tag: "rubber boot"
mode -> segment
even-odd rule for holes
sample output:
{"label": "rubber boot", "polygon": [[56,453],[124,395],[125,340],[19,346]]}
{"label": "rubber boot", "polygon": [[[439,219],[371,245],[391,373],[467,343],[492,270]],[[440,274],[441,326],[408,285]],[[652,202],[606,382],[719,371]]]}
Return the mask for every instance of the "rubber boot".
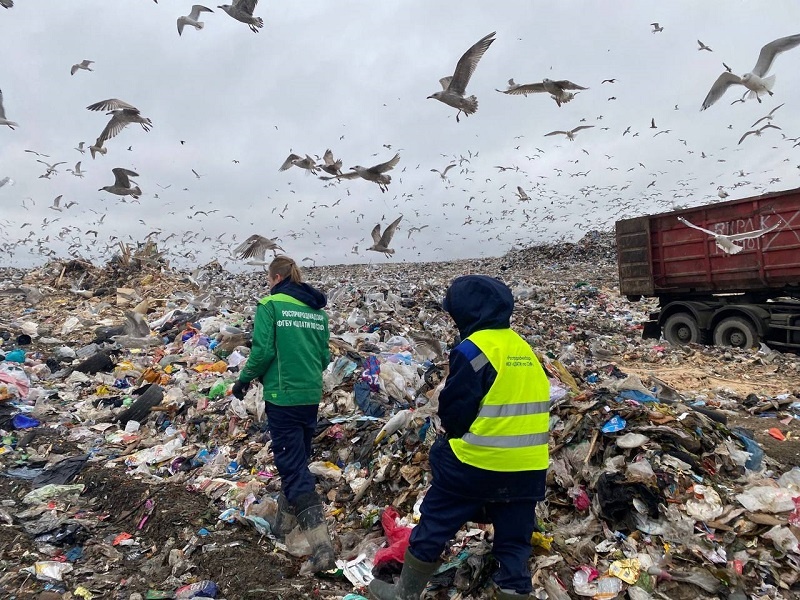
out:
{"label": "rubber boot", "polygon": [[294,529],[297,524],[297,520],[294,507],[288,501],[282,491],[277,498],[277,510],[274,524],[271,524],[273,534],[276,538],[283,539]]}
{"label": "rubber boot", "polygon": [[368,586],[371,597],[377,600],[419,600],[421,594],[425,588],[430,578],[440,565],[439,561],[430,563],[421,561],[414,557],[409,550],[406,550],[401,574],[398,584],[390,584],[375,578]]}
{"label": "rubber boot", "polygon": [[311,547],[312,552],[311,556],[301,569],[300,573],[304,575],[335,569],[335,555],[334,550],[324,517],[323,508],[319,498],[315,493],[302,496],[296,502],[297,521]]}

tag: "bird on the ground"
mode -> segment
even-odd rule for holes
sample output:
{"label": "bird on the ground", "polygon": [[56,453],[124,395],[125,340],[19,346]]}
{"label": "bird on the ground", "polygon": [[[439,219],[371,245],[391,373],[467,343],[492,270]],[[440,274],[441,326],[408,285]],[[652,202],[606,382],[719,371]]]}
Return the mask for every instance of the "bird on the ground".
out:
{"label": "bird on the ground", "polygon": [[738,241],[758,238],[776,229],[780,223],[776,223],[769,227],[743,233],[724,235],[708,230],[693,224],[687,220],[681,217],[676,217],[680,222],[687,226],[705,233],[713,237],[717,247],[727,254],[737,254],[743,250],[743,246],[733,243]]}
{"label": "bird on the ground", "polygon": [[76,164],[74,169],[67,169],[67,172],[71,173],[72,175],[83,179],[85,171],[81,171],[81,162],[83,161],[78,161]]}
{"label": "bird on the ground", "polygon": [[472,95],[468,97],[465,96],[467,85],[481,58],[494,40],[496,32],[492,32],[477,42],[461,56],[458,62],[453,75],[445,77],[439,80],[443,89],[429,96],[428,99],[436,99],[448,105],[458,109],[455,120],[459,122],[459,116],[462,112],[467,116],[475,113],[478,108],[478,102],[476,96]]}
{"label": "bird on the ground", "polygon": [[142,193],[141,189],[136,184],[133,188],[129,178],[140,176],[138,174],[130,170],[118,167],[111,170],[115,177],[114,185],[104,186],[97,191],[106,191],[113,194],[123,196],[129,195],[137,199]]}
{"label": "bird on the ground", "polygon": [[94,61],[88,60],[83,60],[82,62],[72,65],[70,72],[73,76],[78,70],[82,70],[93,71],[90,67],[91,64],[94,64]]}
{"label": "bird on the ground", "polygon": [[335,161],[331,150],[327,148],[323,156],[323,165],[319,166],[322,170],[331,175],[341,175],[342,161],[341,159]]}
{"label": "bird on the ground", "polygon": [[729,193],[724,190],[723,186],[718,186],[718,190],[717,195],[722,199],[726,199],[729,195]]}
{"label": "bird on the ground", "polygon": [[351,167],[352,172],[330,177],[323,176],[319,178],[323,180],[338,179],[352,179],[361,178],[378,184],[381,191],[384,192],[388,191],[388,186],[391,182],[391,177],[385,173],[394,168],[400,160],[400,156],[398,152],[393,158],[386,162],[368,168],[358,165]]}
{"label": "bird on the ground", "polygon": [[401,429],[405,429],[414,417],[414,411],[410,409],[404,409],[399,411],[391,417],[378,433],[373,443],[376,445],[380,443],[383,439],[393,434]]}
{"label": "bird on the ground", "polygon": [[18,123],[8,120],[6,116],[5,110],[3,104],[3,97],[2,90],[0,90],[0,125],[6,125],[13,130],[14,128],[19,126]]}
{"label": "bird on the ground", "polygon": [[284,171],[294,166],[307,170],[307,174],[312,173],[316,174],[317,170],[316,161],[307,154],[305,158],[303,158],[296,154],[291,153],[279,168],[279,171]]}
{"label": "bird on the ground", "polygon": [[775,80],[775,75],[766,77],[776,57],[783,52],[794,48],[800,44],[800,34],[797,34],[777,39],[767,44],[762,47],[756,64],[752,71],[740,77],[726,70],[715,81],[702,104],[701,110],[707,109],[723,96],[726,90],[732,85],[742,85],[749,90],[748,98],[755,98],[761,103],[760,95],[766,93],[771,96]]}
{"label": "bird on the ground", "polygon": [[773,115],[775,111],[782,107],[785,103],[782,103],[774,108],[765,116],[759,119],[754,123],[750,126],[752,127],[756,127],[755,126],[762,121],[766,120],[770,121],[773,119]]}
{"label": "bird on the ground", "polygon": [[526,96],[530,93],[549,93],[558,106],[568,102],[574,98],[575,94],[567,92],[566,90],[586,90],[587,88],[579,85],[567,80],[553,80],[546,78],[541,82],[537,83],[514,85],[509,84],[508,90],[496,90],[500,92],[511,95],[522,95]]}
{"label": "bird on the ground", "polygon": [[660,26],[658,22],[655,22],[650,24],[653,28],[652,33],[657,33],[663,31],[663,26]]}
{"label": "bird on the ground", "polygon": [[275,241],[258,234],[253,234],[232,251],[242,259],[247,259],[249,258],[264,261],[267,250],[272,250],[275,255],[277,255],[277,250],[285,251]]}
{"label": "bird on the ground", "polygon": [[713,52],[713,50],[708,46],[698,39],[697,42],[699,46],[697,51],[707,50],[705,51]]}
{"label": "bird on the ground", "polygon": [[263,19],[259,17],[254,17],[253,13],[258,3],[258,0],[234,0],[232,4],[220,5],[218,7],[231,17],[248,25],[253,33],[258,33],[258,29],[263,27]]}
{"label": "bird on the ground", "polygon": [[765,129],[771,128],[780,130],[781,128],[770,123],[769,123],[756,130],[752,130],[748,131],[742,136],[737,144],[738,145],[742,143],[747,136],[751,135],[755,135],[758,137],[760,137]]}
{"label": "bird on the ground", "polygon": [[593,125],[583,125],[575,128],[571,130],[565,131],[560,130],[552,131],[544,136],[551,136],[561,134],[565,135],[568,140],[574,141],[574,137],[577,132],[584,129],[593,128]]}
{"label": "bird on the ground", "polygon": [[381,228],[380,223],[377,223],[370,233],[374,243],[367,250],[385,253],[387,257],[395,253],[395,250],[389,247],[398,225],[402,218],[402,215],[394,221],[381,233]]}
{"label": "bird on the ground", "polygon": [[76,150],[80,152],[81,154],[85,154],[85,150],[84,148],[85,142],[80,142],[76,148],[73,148]]}
{"label": "bird on the ground", "polygon": [[443,171],[439,171],[438,169],[430,169],[430,171],[439,174],[440,178],[445,181],[447,181],[447,177],[446,175],[448,171],[456,166],[455,162],[445,167]]}
{"label": "bird on the ground", "polygon": [[89,105],[87,109],[91,111],[109,111],[105,113],[112,116],[108,123],[98,138],[95,144],[96,150],[101,149],[105,141],[114,137],[118,134],[130,123],[138,123],[145,131],[149,131],[152,125],[152,121],[148,118],[142,116],[137,108],[132,105],[117,99],[109,99]]}
{"label": "bird on the ground", "polygon": [[189,15],[181,16],[177,19],[177,27],[179,35],[181,35],[185,25],[193,26],[197,30],[203,29],[204,23],[199,20],[201,12],[206,12],[213,13],[213,10],[201,5],[193,5]]}

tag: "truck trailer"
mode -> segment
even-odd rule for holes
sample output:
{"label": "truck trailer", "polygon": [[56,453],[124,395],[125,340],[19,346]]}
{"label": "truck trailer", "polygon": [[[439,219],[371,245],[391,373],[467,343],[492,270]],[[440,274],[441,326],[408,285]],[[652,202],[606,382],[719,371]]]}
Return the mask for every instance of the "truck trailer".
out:
{"label": "truck trailer", "polygon": [[659,308],[644,325],[643,337],[660,339],[661,335],[672,344],[696,343],[749,348],[763,342],[776,350],[800,351],[800,188],[790,190],[617,221],[616,228],[620,293],[633,302],[647,296],[658,298]]}

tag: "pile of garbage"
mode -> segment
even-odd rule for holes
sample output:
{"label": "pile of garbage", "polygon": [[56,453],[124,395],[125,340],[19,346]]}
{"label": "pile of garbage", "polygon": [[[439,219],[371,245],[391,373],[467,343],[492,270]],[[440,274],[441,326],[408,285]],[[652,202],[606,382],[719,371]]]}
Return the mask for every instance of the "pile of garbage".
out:
{"label": "pile of garbage", "polygon": [[[390,578],[400,572],[402,556],[430,479],[427,451],[436,435],[438,395],[447,373],[447,354],[457,332],[440,303],[453,276],[480,271],[506,280],[517,300],[513,326],[533,345],[551,380],[551,458],[547,499],[538,505],[531,563],[536,598],[792,598],[800,591],[800,470],[797,466],[800,359],[763,348],[757,352],[696,346],[679,348],[639,338],[649,303],[630,304],[615,293],[616,267],[603,234],[594,234],[569,249],[517,251],[502,258],[412,265],[318,267],[307,271],[308,279],[328,293],[332,360],[327,370],[312,463],[340,560],[336,570],[311,579],[297,576],[309,548],[298,529],[279,542],[270,532],[281,482],[273,463],[260,389],[255,384],[241,402],[229,390],[247,356],[255,302],[266,293],[266,277],[226,273],[217,263],[185,274],[172,272],[151,248],[152,260],[118,261],[101,268],[77,261],[51,263],[37,270],[0,272],[0,573],[0,596],[11,598],[359,598],[372,577]],[[457,534],[428,590],[428,597],[490,598],[492,524],[470,523]],[[702,375],[689,389],[667,382],[690,367]]]}

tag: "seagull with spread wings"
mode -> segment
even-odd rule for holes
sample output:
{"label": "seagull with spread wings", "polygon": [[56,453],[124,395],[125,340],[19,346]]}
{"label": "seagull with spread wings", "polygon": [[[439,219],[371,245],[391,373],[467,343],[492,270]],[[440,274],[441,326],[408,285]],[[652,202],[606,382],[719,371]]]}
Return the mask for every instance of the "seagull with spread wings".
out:
{"label": "seagull with spread wings", "polygon": [[137,199],[142,193],[141,189],[136,185],[132,186],[130,178],[140,176],[135,172],[122,168],[113,168],[112,171],[115,177],[114,185],[104,186],[97,191],[106,191],[113,194],[123,196],[129,195]]}
{"label": "seagull with spread wings", "polygon": [[756,64],[752,71],[740,77],[726,70],[715,81],[702,104],[701,110],[707,109],[720,99],[731,85],[742,85],[749,90],[748,98],[755,98],[761,103],[760,95],[766,93],[771,96],[775,80],[775,75],[766,77],[776,58],[779,54],[794,48],[800,44],[800,33],[777,39],[767,44],[762,47]]}
{"label": "seagull with spread wings", "polygon": [[759,119],[754,123],[750,126],[752,127],[756,127],[755,126],[762,121],[766,120],[770,121],[774,118],[773,116],[776,111],[782,107],[785,103],[782,103],[774,108],[765,116]]}
{"label": "seagull with spread wings", "polygon": [[687,226],[705,233],[713,237],[717,246],[724,252],[728,254],[737,254],[745,248],[733,242],[744,240],[758,238],[776,229],[780,224],[776,223],[771,226],[749,232],[727,235],[723,235],[703,228],[693,224],[687,220],[681,217],[676,217],[680,222]]}
{"label": "seagull with spread wings", "polygon": [[746,132],[740,139],[737,145],[741,144],[744,140],[746,138],[750,135],[754,135],[760,137],[763,131],[767,129],[772,128],[780,130],[781,128],[770,123],[769,123],[756,130],[751,130]]}
{"label": "seagull with spread wings", "polygon": [[562,134],[566,136],[569,141],[574,141],[574,137],[577,132],[584,129],[592,128],[595,126],[589,125],[582,125],[568,131],[560,131],[562,130],[552,131],[544,136],[551,136],[555,135]]}
{"label": "seagull with spread wings", "polygon": [[446,175],[448,171],[456,166],[456,164],[454,163],[445,167],[443,171],[439,171],[438,169],[430,169],[430,171],[439,174],[440,178],[444,181],[447,181],[447,177]]}
{"label": "seagull with spread wings", "polygon": [[186,25],[193,26],[196,30],[200,30],[204,28],[204,23],[199,20],[201,12],[206,12],[213,13],[213,10],[201,5],[193,5],[190,14],[185,16],[180,16],[177,20],[177,27],[179,35],[182,35],[183,30]]}
{"label": "seagull with spread wings", "polygon": [[277,256],[276,250],[284,251],[275,241],[255,233],[249,237],[241,244],[232,251],[242,259],[254,259],[264,262],[267,249],[272,251]]}
{"label": "seagull with spread wings", "polygon": [[476,112],[478,107],[478,102],[476,96],[472,95],[468,97],[465,96],[467,86],[480,60],[493,41],[496,32],[492,32],[477,42],[461,56],[457,64],[454,74],[443,78],[439,80],[443,89],[429,96],[428,99],[436,99],[448,105],[458,109],[455,121],[459,122],[459,116],[462,112],[467,116]]}
{"label": "seagull with spread wings", "polygon": [[233,4],[221,5],[217,7],[221,9],[231,17],[248,25],[252,32],[258,33],[258,29],[263,28],[263,19],[259,17],[254,17],[253,13],[258,3],[258,0],[234,0]]}
{"label": "seagull with spread wings", "polygon": [[400,157],[398,152],[393,158],[386,162],[368,168],[358,165],[351,167],[352,172],[329,177],[323,176],[319,178],[323,180],[338,179],[352,179],[361,178],[376,183],[382,192],[388,191],[388,186],[391,181],[391,177],[385,173],[393,168],[399,163]]}
{"label": "seagull with spread wings", "polygon": [[71,70],[71,75],[74,75],[78,70],[82,70],[93,71],[90,67],[90,65],[94,64],[94,61],[88,60],[82,60],[82,62],[72,65]]}
{"label": "seagull with spread wings", "polygon": [[308,155],[304,158],[291,152],[279,169],[279,171],[284,171],[294,166],[307,170],[307,174],[310,173],[316,174],[317,170],[316,161]]}
{"label": "seagull with spread wings", "polygon": [[94,111],[109,111],[105,113],[112,116],[95,143],[93,151],[91,146],[92,156],[94,159],[94,151],[100,151],[104,154],[103,143],[119,134],[129,123],[138,123],[146,131],[150,131],[153,122],[148,118],[142,116],[137,108],[132,105],[118,99],[111,99],[101,101],[87,106],[87,110]]}
{"label": "seagull with spread wings", "polygon": [[504,90],[496,90],[502,93],[512,95],[522,95],[526,96],[532,93],[549,93],[559,107],[563,104],[568,102],[575,97],[575,93],[571,93],[565,90],[586,90],[587,88],[579,85],[567,80],[553,80],[546,78],[540,83],[522,84],[513,84],[513,79],[509,81],[508,89]]}
{"label": "seagull with spread wings", "polygon": [[323,155],[323,165],[321,165],[321,169],[327,173],[331,175],[341,175],[342,161],[341,159],[335,161],[332,151],[328,148]]}
{"label": "seagull with spread wings", "polygon": [[396,251],[389,247],[398,225],[402,218],[402,215],[385,228],[382,234],[380,224],[376,224],[371,233],[374,244],[366,250],[369,250],[383,253],[388,257]]}

